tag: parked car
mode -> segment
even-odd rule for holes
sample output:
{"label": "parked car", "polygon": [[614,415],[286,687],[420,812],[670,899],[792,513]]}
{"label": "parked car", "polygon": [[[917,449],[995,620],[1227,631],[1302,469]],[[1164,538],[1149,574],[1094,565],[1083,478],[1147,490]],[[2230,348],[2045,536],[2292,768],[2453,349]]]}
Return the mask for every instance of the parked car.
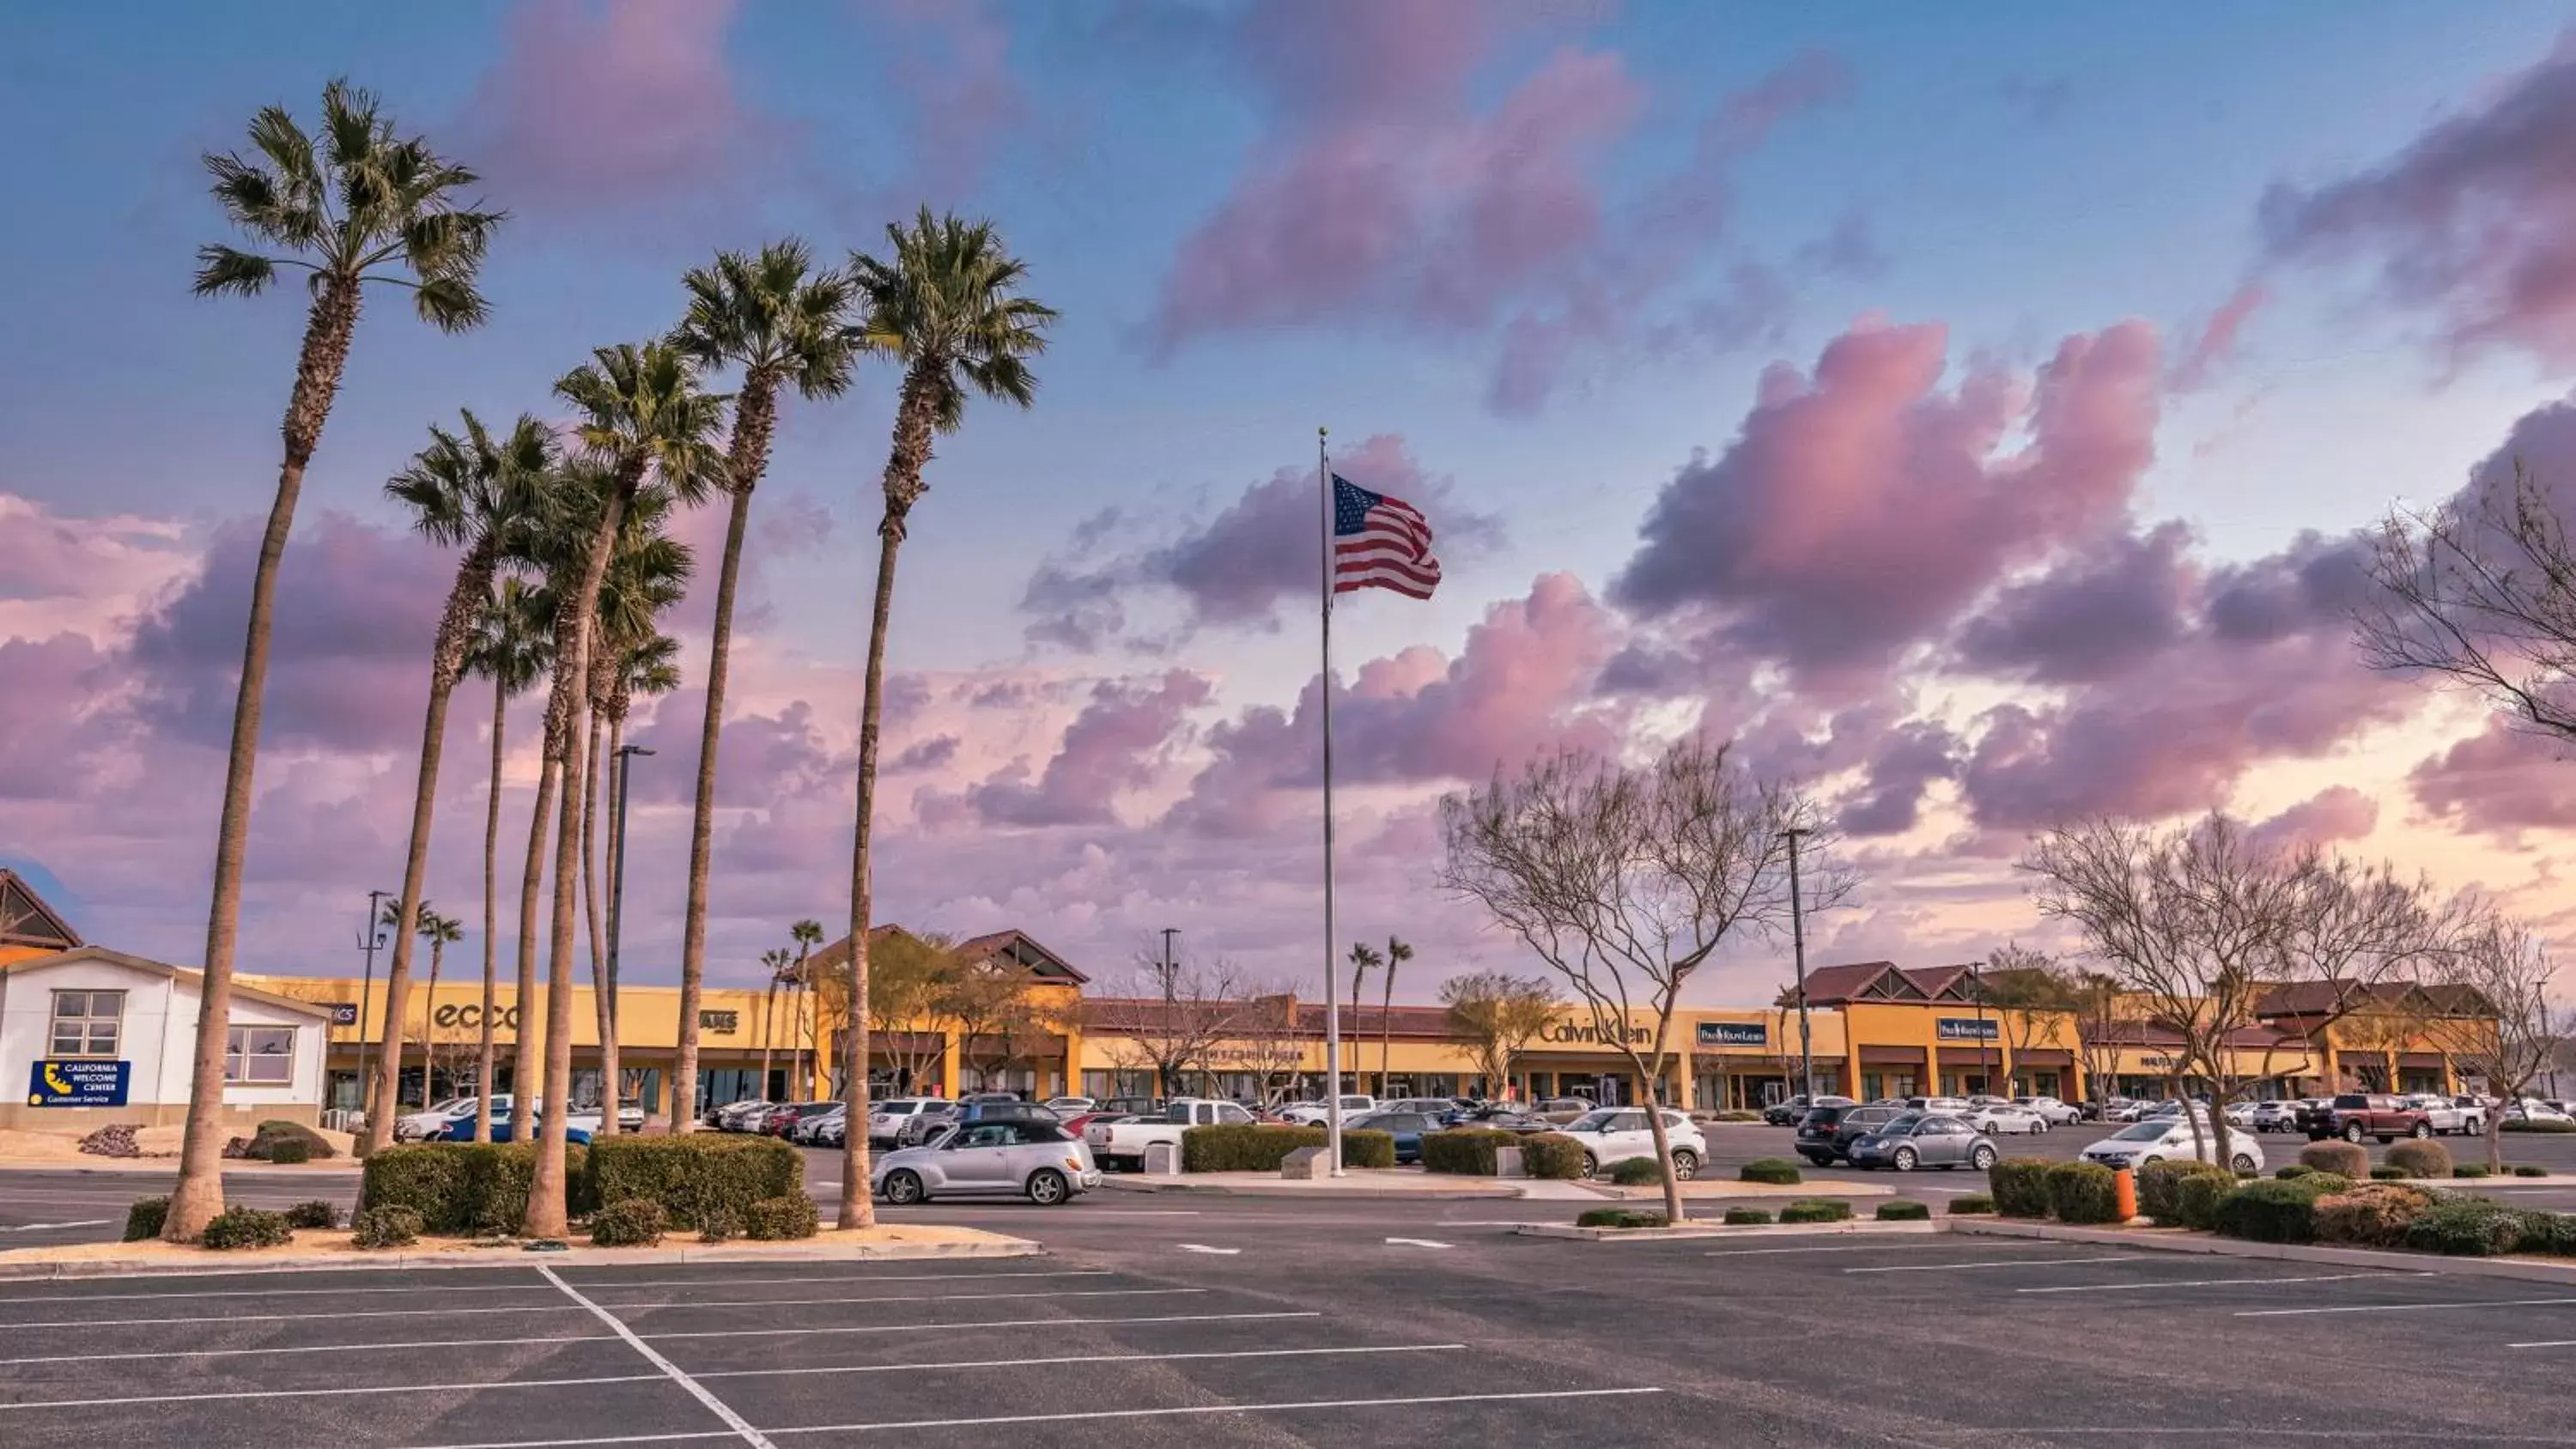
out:
{"label": "parked car", "polygon": [[909,1205],[940,1196],[995,1194],[1022,1195],[1042,1206],[1059,1205],[1100,1185],[1100,1173],[1087,1147],[1053,1120],[1022,1119],[973,1121],[944,1132],[934,1143],[896,1150],[875,1160],[871,1175],[871,1191],[891,1205]]}
{"label": "parked car", "polygon": [[1976,1132],[1990,1136],[2001,1134],[2034,1135],[2047,1132],[2052,1124],[2048,1119],[2032,1109],[2010,1101],[1998,1101],[1971,1110],[1964,1118]]}
{"label": "parked car", "polygon": [[2431,1119],[2423,1110],[2407,1106],[2399,1097],[2377,1093],[2348,1093],[2335,1095],[2324,1107],[2301,1110],[2297,1123],[2312,1141],[2336,1137],[2356,1143],[2367,1137],[2384,1144],[2401,1137],[2427,1138],[2434,1134]]}
{"label": "parked car", "polygon": [[2230,1101],[2224,1109],[2224,1116],[2231,1127],[2243,1130],[2252,1130],[2255,1105],[2252,1101]]}
{"label": "parked car", "polygon": [[1090,1125],[1095,1122],[1109,1124],[1133,1120],[1144,1114],[1095,1110],[1067,1118],[1061,1125],[1076,1136],[1083,1136]]}
{"label": "parked car", "polygon": [[1970,1109],[1970,1104],[1962,1097],[1916,1096],[1906,1098],[1903,1104],[1908,1110],[1937,1115],[1964,1116]]}
{"label": "parked car", "polygon": [[867,1126],[869,1142],[872,1149],[890,1149],[896,1145],[901,1129],[907,1120],[920,1113],[934,1111],[944,1115],[956,1104],[944,1098],[926,1097],[900,1097],[871,1102]]}
{"label": "parked car", "polygon": [[[1559,1129],[1581,1143],[1583,1149],[1582,1176],[1590,1178],[1621,1160],[1655,1157],[1653,1130],[1643,1108],[1598,1108]],[[1700,1128],[1680,1111],[1662,1108],[1663,1122],[1676,1177],[1690,1180],[1707,1159],[1707,1146]]]}
{"label": "parked car", "polygon": [[1437,1118],[1421,1111],[1385,1110],[1363,1116],[1345,1123],[1347,1130],[1387,1131],[1393,1139],[1396,1162],[1401,1165],[1420,1162],[1422,1135],[1441,1128]]}
{"label": "parked car", "polygon": [[[1278,1110],[1278,1115],[1286,1121],[1303,1125],[1322,1125],[1328,1120],[1330,1113],[1326,1104],[1320,1101],[1290,1103]],[[1345,1094],[1338,1098],[1345,1126],[1355,1117],[1379,1110],[1380,1105],[1374,1097],[1363,1094]]]}
{"label": "parked car", "polygon": [[1797,1129],[1795,1143],[1800,1154],[1819,1166],[1828,1166],[1847,1157],[1850,1144],[1859,1137],[1875,1131],[1903,1113],[1902,1107],[1874,1105],[1845,1107],[1823,1106],[1813,1109]]}
{"label": "parked car", "polygon": [[2507,1122],[2565,1122],[2576,1121],[2576,1115],[2566,1110],[2563,1104],[2528,1098],[2524,1098],[2503,1108],[2503,1120]]}
{"label": "parked car", "polygon": [[1094,1110],[1097,1105],[1095,1099],[1084,1096],[1061,1096],[1048,1099],[1045,1105],[1060,1116],[1067,1118]]}
{"label": "parked car", "polygon": [[708,1113],[707,1124],[723,1131],[749,1131],[751,1119],[768,1111],[779,1105],[760,1098],[751,1098],[718,1106]]}
{"label": "parked car", "polygon": [[[599,1119],[575,1113],[566,1119],[566,1140],[569,1144],[587,1146],[591,1141]],[[490,1142],[504,1145],[514,1140],[509,1115],[495,1115],[491,1125]],[[471,1115],[449,1126],[446,1141],[471,1141],[474,1124]],[[542,1131],[542,1116],[531,1121],[532,1138]]]}
{"label": "parked car", "polygon": [[1035,1120],[1061,1126],[1061,1119],[1043,1106],[1011,1098],[988,1098],[948,1104],[914,1113],[898,1130],[897,1147],[923,1144],[937,1131],[949,1126],[1001,1120]]}
{"label": "parked car", "polygon": [[2450,1096],[2436,1093],[2406,1095],[2401,1100],[2404,1104],[2423,1111],[2435,1135],[2482,1135],[2485,1130],[2488,1109],[2479,1098],[2467,1095]]}
{"label": "parked car", "polygon": [[846,1129],[846,1102],[833,1102],[825,1110],[807,1113],[802,1112],[790,1126],[786,1134],[791,1142],[802,1145],[817,1145],[825,1128],[829,1126]]}
{"label": "parked car", "polygon": [[1853,1167],[1866,1169],[1884,1167],[1903,1173],[1922,1167],[1955,1168],[1963,1165],[1980,1172],[1991,1168],[2000,1155],[1995,1143],[1960,1117],[1945,1114],[1909,1111],[1892,1119],[1877,1130],[1856,1138],[1849,1147],[1849,1159]]}
{"label": "parked car", "polygon": [[1233,1101],[1182,1098],[1170,1102],[1161,1118],[1139,1118],[1113,1123],[1093,1122],[1086,1127],[1083,1139],[1103,1169],[1141,1169],[1147,1148],[1156,1143],[1166,1143],[1178,1150],[1184,1133],[1193,1126],[1250,1124],[1253,1119],[1249,1111]]}
{"label": "parked car", "polygon": [[1596,1104],[1588,1098],[1577,1096],[1565,1096],[1539,1100],[1532,1109],[1534,1114],[1560,1124],[1569,1123],[1596,1109]]}
{"label": "parked car", "polygon": [[2299,1105],[2295,1100],[2267,1099],[2253,1104],[2249,1115],[2248,1124],[2254,1132],[2263,1133],[2290,1131],[2296,1127]]}
{"label": "parked car", "polygon": [[2038,1114],[2052,1126],[2066,1125],[2081,1120],[2083,1114],[2078,1107],[2051,1096],[2041,1095],[2016,1097],[2013,1102]]}
{"label": "parked car", "polygon": [[1829,1094],[1819,1094],[1811,1100],[1804,1093],[1765,1108],[1761,1116],[1767,1125],[1794,1127],[1803,1122],[1808,1112],[1817,1107],[1857,1105],[1853,1098]]}
{"label": "parked car", "polygon": [[[466,1140],[470,1140],[472,1123],[477,1113],[479,1098],[473,1095],[446,1099],[423,1111],[396,1118],[393,1125],[393,1137],[398,1141],[444,1140],[449,1125],[461,1119],[467,1126]],[[511,1112],[513,1097],[509,1094],[496,1094],[493,1099],[492,1113],[496,1118],[505,1117]]]}
{"label": "parked car", "polygon": [[765,1135],[784,1138],[791,1137],[797,1124],[809,1116],[818,1116],[844,1105],[833,1100],[815,1100],[776,1107],[756,1122],[755,1130]]}
{"label": "parked car", "polygon": [[[2216,1136],[2205,1116],[2200,1118],[2197,1138],[2193,1121],[2177,1115],[2138,1122],[2084,1148],[2081,1159],[2116,1168],[2132,1168],[2160,1160],[2215,1160]],[[2261,1172],[2265,1163],[2263,1149],[2248,1135],[2229,1133],[2229,1166],[2239,1173]]]}

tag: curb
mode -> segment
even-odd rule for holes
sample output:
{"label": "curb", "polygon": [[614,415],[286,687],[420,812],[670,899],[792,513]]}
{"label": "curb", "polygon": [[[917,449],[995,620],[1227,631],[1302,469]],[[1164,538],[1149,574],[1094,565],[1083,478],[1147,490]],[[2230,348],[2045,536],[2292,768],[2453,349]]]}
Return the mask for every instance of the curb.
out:
{"label": "curb", "polygon": [[2451,1276],[2498,1278],[2576,1286],[2576,1265],[2516,1257],[2477,1258],[2313,1245],[2259,1243],[2179,1230],[2095,1228],[2046,1223],[1986,1219],[1981,1221],[1945,1220],[1942,1225],[1951,1231],[1971,1235],[2047,1240],[2185,1254],[2317,1263]]}
{"label": "curb", "polygon": [[[0,1161],[0,1175],[23,1173],[111,1177],[177,1171],[179,1158],[173,1156],[165,1158],[111,1159],[133,1165],[66,1164]],[[311,1163],[301,1168],[263,1164],[255,1169],[236,1168],[228,1163],[223,1169],[225,1176],[262,1177],[291,1180],[340,1175],[357,1177],[364,1166],[358,1158]]]}
{"label": "curb", "polygon": [[1046,1249],[1030,1240],[1009,1239],[991,1243],[854,1245],[765,1248],[703,1246],[645,1249],[570,1248],[562,1252],[540,1254],[511,1249],[430,1254],[406,1253],[275,1256],[246,1256],[239,1264],[85,1261],[8,1264],[0,1253],[0,1281],[39,1281],[48,1279],[143,1276],[210,1276],[262,1272],[360,1271],[382,1269],[427,1270],[553,1266],[595,1266],[764,1262],[833,1262],[1019,1258],[1045,1255]]}
{"label": "curb", "polygon": [[1511,1187],[1441,1189],[1373,1188],[1363,1185],[1335,1188],[1311,1188],[1241,1184],[1209,1184],[1136,1180],[1103,1175],[1103,1189],[1142,1194],[1180,1194],[1324,1200],[1413,1201],[1443,1201],[1517,1199],[1523,1194]]}
{"label": "curb", "polygon": [[1516,1235],[1591,1241],[1644,1241],[1690,1239],[1839,1236],[1921,1235],[1943,1231],[1947,1225],[1939,1220],[1919,1222],[1894,1222],[1856,1221],[1843,1223],[1697,1226],[1629,1229],[1547,1224],[1523,1224],[1513,1230]]}

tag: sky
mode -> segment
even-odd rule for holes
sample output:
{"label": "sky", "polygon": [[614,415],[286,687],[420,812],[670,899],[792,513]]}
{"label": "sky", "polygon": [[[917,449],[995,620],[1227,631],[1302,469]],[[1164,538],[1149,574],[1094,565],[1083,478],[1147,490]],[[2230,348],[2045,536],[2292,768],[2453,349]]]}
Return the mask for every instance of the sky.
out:
{"label": "sky", "polygon": [[[1397,996],[1428,1001],[1448,974],[1535,964],[1437,886],[1439,796],[1562,745],[1633,756],[1695,729],[1826,804],[1859,888],[1811,932],[1811,959],[1933,964],[2054,939],[2013,865],[2034,831],[2090,816],[2176,821],[2207,810],[2494,894],[2555,933],[2576,922],[2555,856],[2576,820],[2576,773],[2469,699],[2363,669],[2349,639],[2370,526],[2512,465],[2576,464],[2576,7],[1994,5],[1838,11],[1642,0],[734,4],[724,0],[514,1],[221,15],[171,3],[0,10],[0,123],[24,139],[0,236],[0,864],[22,869],[93,941],[183,964],[199,959],[242,621],[303,314],[292,294],[201,302],[187,292],[196,247],[228,237],[201,168],[270,103],[310,119],[331,76],[371,88],[510,212],[482,276],[490,323],[449,337],[372,298],[287,550],[248,862],[244,970],[353,973],[368,890],[399,884],[434,621],[457,561],[414,535],[381,487],[455,410],[562,421],[549,385],[597,346],[654,337],[678,319],[685,269],[792,234],[834,263],[922,205],[992,219],[1060,318],[1028,412],[980,402],[938,450],[898,575],[877,916],[963,935],[1016,926],[1111,983],[1176,927],[1185,951],[1320,994],[1316,429],[1340,472],[1426,512],[1447,570],[1434,600],[1355,595],[1334,621],[1341,943],[1401,933],[1419,950]],[[837,402],[790,401],[756,505],[720,767],[709,973],[741,985],[799,917],[845,921],[859,670],[895,373],[873,364]],[[675,613],[685,683],[637,712],[626,979],[675,980],[710,587]],[[449,726],[428,894],[469,932],[450,960],[479,965],[491,701],[468,684]],[[504,716],[503,891],[511,900],[536,770],[534,698]],[[1787,977],[1785,944],[1748,939],[1702,973],[1690,1000],[1763,1000]],[[709,509],[678,525],[711,576],[724,521]]]}

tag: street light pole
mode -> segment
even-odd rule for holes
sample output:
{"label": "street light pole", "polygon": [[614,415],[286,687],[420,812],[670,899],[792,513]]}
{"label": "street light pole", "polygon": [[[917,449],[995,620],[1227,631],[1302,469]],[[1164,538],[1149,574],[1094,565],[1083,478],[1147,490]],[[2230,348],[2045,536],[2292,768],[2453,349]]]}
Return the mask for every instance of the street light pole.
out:
{"label": "street light pole", "polygon": [[[1177,1010],[1175,942],[1180,928],[1161,928],[1164,949],[1159,975],[1162,988],[1165,1013],[1160,1028],[1167,1043],[1175,1030],[1174,1017]],[[1158,1073],[1157,1090],[1167,1099],[1174,1094],[1167,1065]]]}
{"label": "street light pole", "polygon": [[[1968,970],[1977,1011],[1979,1064],[1983,1068],[1987,1063],[1986,1007],[1981,975],[1984,962],[1979,960],[1969,963]],[[1981,1071],[1980,1078],[1985,1084],[1985,1092],[1993,1094],[1993,1077]],[[2001,1067],[2001,1054],[1999,1049],[1995,1057],[1995,1066]]]}
{"label": "street light pole", "polygon": [[387,944],[387,936],[382,927],[382,902],[396,894],[388,891],[370,890],[366,925],[361,934],[360,943],[365,962],[358,1016],[359,1077],[361,1085],[361,1111],[371,1118],[376,1107],[373,1100],[374,1080],[369,1068],[368,1027],[370,1016],[373,961],[376,951]]}
{"label": "street light pole", "polygon": [[[615,752],[614,838],[615,844],[611,867],[611,894],[605,971],[607,988],[606,1015],[612,1037],[618,1033],[619,950],[626,869],[627,813],[632,758],[653,755],[653,750],[633,744],[623,744]],[[616,1115],[623,1105],[619,1083],[607,1082],[604,1094],[610,1129],[616,1131]]]}
{"label": "street light pole", "polygon": [[1811,1105],[1816,1095],[1810,1019],[1803,940],[1803,902],[1799,863],[1800,840],[1811,832],[1806,827],[1793,827],[1783,832],[1789,847],[1789,870],[1792,901],[1793,952],[1803,1093]]}

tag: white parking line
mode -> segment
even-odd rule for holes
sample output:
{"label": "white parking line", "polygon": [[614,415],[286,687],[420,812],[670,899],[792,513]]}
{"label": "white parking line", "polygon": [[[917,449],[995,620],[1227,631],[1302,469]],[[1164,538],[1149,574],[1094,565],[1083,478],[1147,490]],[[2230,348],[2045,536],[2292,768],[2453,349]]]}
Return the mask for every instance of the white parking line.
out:
{"label": "white parking line", "polygon": [[1160,1353],[1094,1354],[974,1361],[945,1360],[928,1364],[919,1363],[748,1369],[699,1373],[701,1379],[939,1371],[1009,1367],[1039,1367],[1110,1363],[1144,1363],[1462,1351],[1466,1344],[1431,1344],[1330,1347]]}
{"label": "white parking line", "polygon": [[2547,1341],[2516,1342],[2507,1344],[2508,1349],[2529,1349],[2558,1348],[2576,1346],[2576,1340],[2551,1340]]}
{"label": "white parking line", "polygon": [[[16,1304],[47,1302],[90,1302],[201,1298],[331,1296],[492,1292],[552,1292],[541,1280],[509,1284],[459,1284],[411,1283],[396,1285],[329,1288],[270,1288],[81,1294],[0,1295],[0,1308]],[[707,1277],[609,1282],[574,1280],[590,1291],[674,1287],[719,1288],[788,1284],[807,1286],[819,1281],[878,1282],[912,1282],[1111,1276],[1115,1270],[972,1271],[917,1274],[812,1274],[796,1277],[748,1278]]]}
{"label": "white parking line", "polygon": [[1192,1315],[1174,1315],[1110,1318],[1045,1318],[961,1324],[929,1323],[739,1330],[658,1332],[647,1335],[654,1340],[795,1336],[804,1337],[838,1334],[867,1334],[897,1332],[918,1332],[1017,1327],[1049,1327],[1063,1325],[1153,1324],[1234,1321],[1259,1321],[1321,1317],[1319,1311],[1277,1311]]}
{"label": "white parking line", "polygon": [[1238,1255],[1242,1250],[1238,1248],[1220,1247],[1192,1243],[1176,1244],[1177,1251],[1208,1255]]}
{"label": "white parking line", "polygon": [[[196,1325],[209,1326],[274,1321],[329,1321],[391,1317],[418,1318],[577,1311],[572,1304],[555,1303],[542,1305],[471,1306],[465,1308],[369,1310],[323,1313],[293,1313],[192,1316],[114,1320],[63,1320],[12,1324],[13,1329]],[[998,1293],[886,1295],[800,1299],[766,1299],[609,1305],[625,1312],[886,1303],[938,1302],[1201,1294],[1210,1290],[1199,1288],[1148,1288],[1144,1289],[1019,1291]]]}
{"label": "white parking line", "polygon": [[1704,1251],[1703,1256],[1718,1258],[1733,1256],[1746,1256],[1835,1252],[1906,1250],[1920,1251],[1929,1244],[1910,1241],[1899,1243],[1853,1242],[1808,1246]]}
{"label": "white parking line", "polygon": [[1970,1270],[1978,1269],[2060,1266],[2136,1261],[2149,1255],[2101,1255],[2075,1258],[2003,1259],[1960,1263],[1883,1265],[1842,1269],[1845,1274]]}
{"label": "white parking line", "polygon": [[2150,1281],[2129,1283],[2032,1287],[2016,1288],[2014,1292],[2022,1294],[2045,1294],[2141,1290],[2150,1289],[2333,1282],[2372,1279],[2396,1279],[2435,1276],[2432,1272],[2404,1272],[2373,1271],[2347,1274],[2287,1277],[2275,1276],[2205,1280]]}
{"label": "white parking line", "polygon": [[0,1226],[0,1232],[24,1232],[79,1228],[91,1226],[106,1225],[115,1219],[98,1219],[66,1222],[24,1224]]}
{"label": "white parking line", "polygon": [[2237,1317],[2310,1316],[2337,1314],[2414,1311],[2515,1306],[2576,1306],[2576,1298],[2557,1297],[2514,1300],[2487,1300],[2371,1305],[2355,1305],[2286,1309],[2243,1310],[2231,1315]]}
{"label": "white parking line", "polygon": [[1435,1240],[1405,1237],[1387,1237],[1384,1242],[1389,1245],[1418,1247],[1432,1249],[1450,1249],[1451,1244]]}
{"label": "white parking line", "polygon": [[0,1413],[38,1410],[139,1405],[161,1403],[437,1392],[441,1393],[472,1392],[662,1381],[664,1375],[652,1373],[555,1379],[507,1380],[464,1385],[449,1383],[410,1383],[362,1387],[332,1387],[146,1395],[123,1397],[0,1403]]}
{"label": "white parking line", "polygon": [[634,1350],[727,1425],[753,1449],[776,1449],[775,1443],[748,1422],[727,1403],[657,1351],[616,1316],[587,1298],[544,1266],[537,1271],[572,1300],[609,1327]]}

